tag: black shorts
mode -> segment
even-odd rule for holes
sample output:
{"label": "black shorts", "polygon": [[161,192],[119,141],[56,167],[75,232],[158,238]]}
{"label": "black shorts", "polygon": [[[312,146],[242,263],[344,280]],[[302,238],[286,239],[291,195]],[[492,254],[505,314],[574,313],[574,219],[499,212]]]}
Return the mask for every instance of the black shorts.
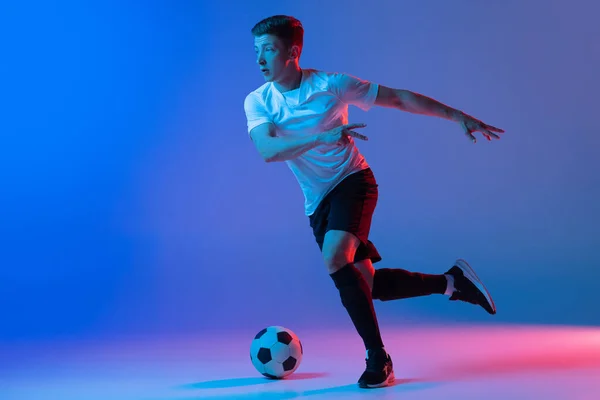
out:
{"label": "black shorts", "polygon": [[352,174],[344,179],[330,192],[324,197],[313,214],[309,216],[311,229],[319,247],[322,251],[325,234],[330,230],[338,230],[352,233],[361,241],[355,255],[354,262],[369,259],[374,263],[381,261],[381,257],[372,242],[368,240],[372,218],[378,200],[378,185],[371,169],[368,168]]}

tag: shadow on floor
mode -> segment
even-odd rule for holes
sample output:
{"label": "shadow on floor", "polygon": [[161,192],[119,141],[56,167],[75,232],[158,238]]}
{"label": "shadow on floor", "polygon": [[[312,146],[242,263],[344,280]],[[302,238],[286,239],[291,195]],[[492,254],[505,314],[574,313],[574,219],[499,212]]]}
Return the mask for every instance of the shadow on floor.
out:
{"label": "shadow on floor", "polygon": [[329,374],[320,372],[299,372],[291,375],[282,380],[274,380],[259,376],[255,377],[236,378],[199,382],[181,385],[177,388],[182,389],[189,389],[193,390],[200,389],[208,389],[231,388],[245,386],[274,383],[277,382],[298,380],[315,379],[329,376]]}
{"label": "shadow on floor", "polygon": [[[240,399],[280,399],[282,400],[322,395],[321,396],[349,397],[359,393],[365,396],[371,396],[380,397],[387,394],[391,395],[395,398],[399,393],[409,391],[422,390],[436,385],[431,382],[426,382],[416,379],[397,379],[395,383],[389,387],[378,389],[362,389],[358,387],[356,383],[346,385],[307,390],[287,390],[283,387],[276,385],[270,386],[267,391],[251,393],[219,396],[194,396],[185,398],[185,400],[209,400]],[[279,382],[280,385],[285,385],[284,382],[292,379],[278,380],[271,380],[259,378],[240,378],[242,379],[223,380],[199,383],[185,386],[194,389],[223,388],[225,387],[230,388],[235,386],[217,386],[219,385],[234,381],[245,382],[255,382],[245,384],[259,384],[273,382]],[[310,379],[314,377],[321,377],[328,374],[312,373],[304,373],[295,379]]]}

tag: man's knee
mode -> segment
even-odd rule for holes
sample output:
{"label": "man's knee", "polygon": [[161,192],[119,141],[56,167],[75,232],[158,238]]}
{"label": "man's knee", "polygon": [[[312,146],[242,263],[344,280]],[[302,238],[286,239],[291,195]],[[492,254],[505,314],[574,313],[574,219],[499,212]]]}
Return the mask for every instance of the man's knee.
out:
{"label": "man's knee", "polygon": [[337,252],[332,254],[324,254],[323,256],[324,262],[329,274],[331,274],[337,271],[346,265],[352,262],[347,256],[344,252]]}
{"label": "man's knee", "polygon": [[356,262],[355,263],[356,268],[360,271],[367,283],[372,291],[375,272],[371,259],[366,259]]}
{"label": "man's knee", "polygon": [[329,231],[326,235],[323,250],[323,258],[328,271],[331,274],[335,272],[353,261],[359,242],[358,238],[351,233],[340,231]]}

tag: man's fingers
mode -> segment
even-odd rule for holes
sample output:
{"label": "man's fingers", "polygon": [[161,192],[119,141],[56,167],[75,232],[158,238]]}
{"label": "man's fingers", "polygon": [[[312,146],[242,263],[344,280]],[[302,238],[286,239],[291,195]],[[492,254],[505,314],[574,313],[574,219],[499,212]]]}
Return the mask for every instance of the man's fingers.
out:
{"label": "man's fingers", "polygon": [[465,130],[465,134],[469,139],[472,143],[476,143],[476,139],[474,135],[473,135],[471,131],[467,130]]}
{"label": "man's fingers", "polygon": [[[484,124],[484,127],[486,130],[500,133],[504,133],[505,132],[504,130],[490,125]],[[495,135],[493,136],[498,136],[496,135]]]}
{"label": "man's fingers", "polygon": [[476,132],[481,132],[488,141],[492,141],[492,138],[496,139],[500,139],[500,136],[493,132],[504,133],[504,130],[486,124],[478,120],[474,119],[470,121],[465,121],[461,124],[465,132],[465,135],[472,141],[470,142],[476,143],[476,139],[473,133]]}
{"label": "man's fingers", "polygon": [[487,129],[486,132],[486,134],[493,137],[497,139],[500,139],[500,136],[492,132],[491,130]]}
{"label": "man's fingers", "polygon": [[368,137],[351,130],[347,130],[347,129],[343,132],[350,136],[363,140],[367,141],[368,139]]}
{"label": "man's fingers", "polygon": [[352,124],[348,124],[343,126],[344,131],[345,130],[349,130],[358,128],[362,128],[366,127],[366,124],[362,123],[354,123]]}

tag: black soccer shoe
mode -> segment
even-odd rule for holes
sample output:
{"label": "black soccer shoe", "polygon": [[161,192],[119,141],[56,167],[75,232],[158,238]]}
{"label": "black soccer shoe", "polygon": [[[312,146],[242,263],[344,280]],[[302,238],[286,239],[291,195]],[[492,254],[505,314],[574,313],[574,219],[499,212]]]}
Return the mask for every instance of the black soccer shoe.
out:
{"label": "black soccer shoe", "polygon": [[359,388],[378,388],[387,386],[394,382],[395,378],[393,370],[393,364],[391,358],[384,349],[379,349],[375,350],[367,350],[366,369],[358,381]]}
{"label": "black soccer shoe", "polygon": [[464,259],[458,259],[453,267],[448,270],[445,274],[454,276],[454,284],[455,292],[451,295],[450,300],[459,300],[471,303],[482,307],[490,314],[496,314],[496,308],[493,300],[490,294],[473,269]]}

